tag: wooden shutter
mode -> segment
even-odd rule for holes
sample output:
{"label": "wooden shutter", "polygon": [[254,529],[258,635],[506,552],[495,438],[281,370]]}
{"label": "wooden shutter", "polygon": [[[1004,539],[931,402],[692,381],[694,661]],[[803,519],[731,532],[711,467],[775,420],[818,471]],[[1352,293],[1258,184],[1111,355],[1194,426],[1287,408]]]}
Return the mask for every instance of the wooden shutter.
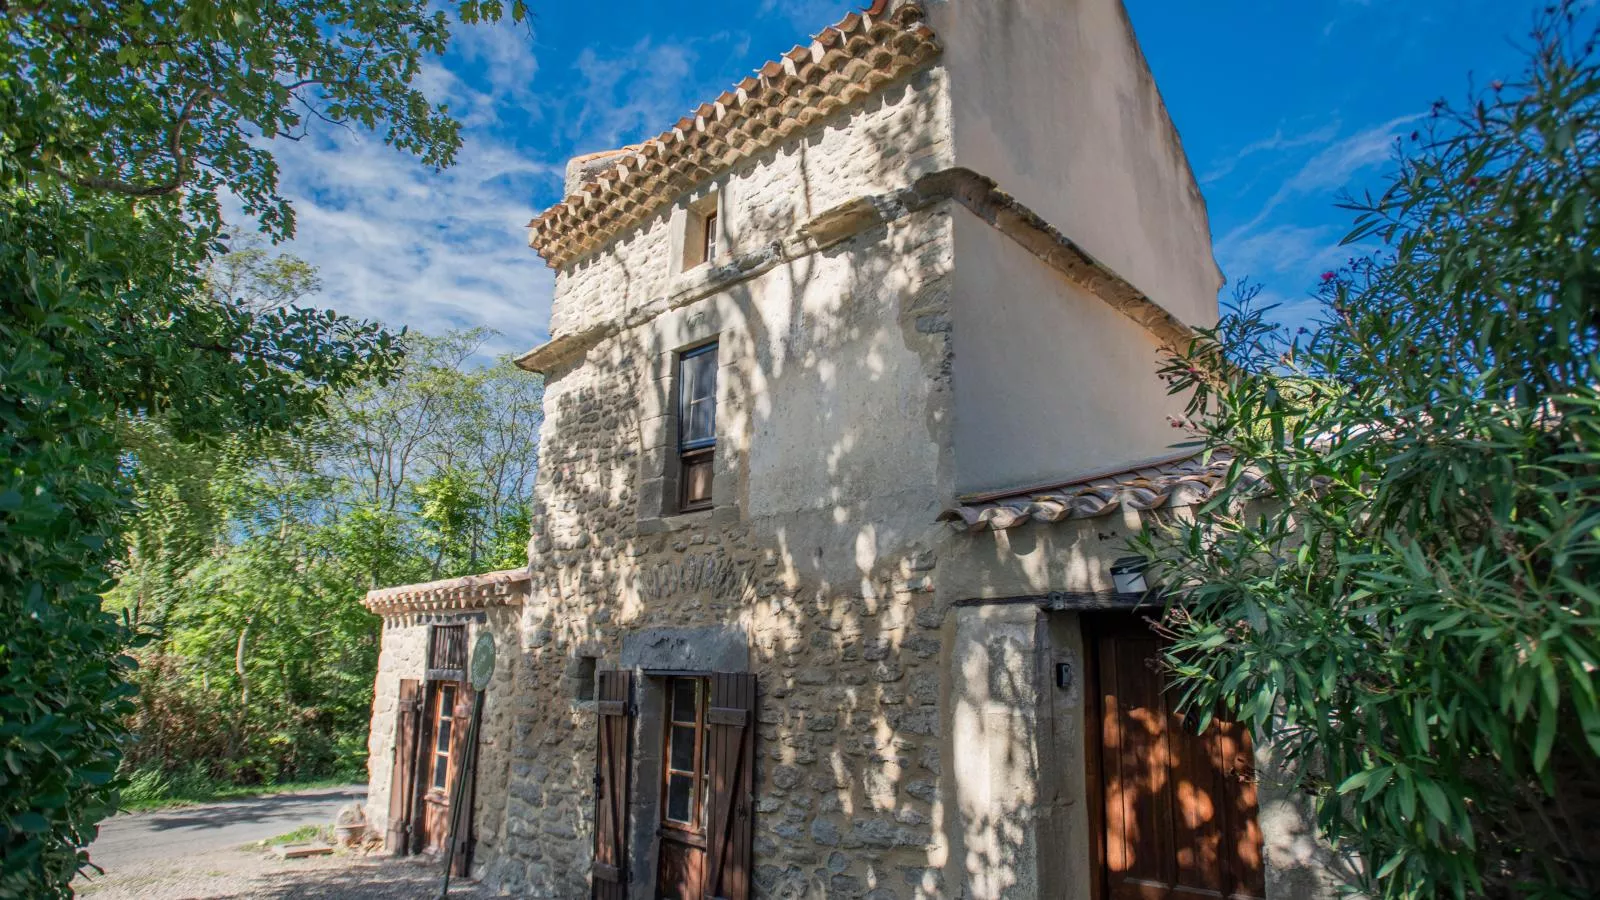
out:
{"label": "wooden shutter", "polygon": [[717,674],[710,677],[710,707],[706,716],[710,754],[710,772],[706,900],[746,900],[750,897],[753,818],[753,778],[756,725],[757,679],[752,674]]}
{"label": "wooden shutter", "polygon": [[476,694],[467,683],[462,683],[458,689],[452,715],[454,721],[450,751],[452,760],[451,789],[454,790],[457,771],[462,769],[460,794],[451,798],[451,817],[454,824],[453,842],[452,875],[467,876],[473,844],[473,816],[475,800],[475,773],[478,724],[474,718]]}
{"label": "wooden shutter", "polygon": [[592,867],[592,896],[597,900],[625,900],[629,873],[627,842],[631,745],[633,672],[613,670],[598,673],[597,705],[598,711],[598,739],[594,782],[596,803],[594,859]]}
{"label": "wooden shutter", "polygon": [[389,825],[385,843],[390,852],[395,855],[406,855],[410,848],[408,837],[411,828],[412,794],[416,781],[417,746],[422,714],[422,700],[421,683],[415,679],[401,679],[397,707],[397,720],[388,813]]}

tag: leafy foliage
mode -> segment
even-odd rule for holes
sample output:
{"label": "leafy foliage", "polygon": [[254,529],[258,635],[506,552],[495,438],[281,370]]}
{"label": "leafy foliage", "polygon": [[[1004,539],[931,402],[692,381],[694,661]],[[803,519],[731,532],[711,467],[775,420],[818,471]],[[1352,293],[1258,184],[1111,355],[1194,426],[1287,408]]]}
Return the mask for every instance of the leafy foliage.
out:
{"label": "leafy foliage", "polygon": [[1380,240],[1383,249],[1323,277],[1327,316],[1305,335],[1286,335],[1247,303],[1168,366],[1166,373],[1190,398],[1189,415],[1205,447],[1237,456],[1225,489],[1194,516],[1142,540],[1177,599],[1166,620],[1176,639],[1170,658],[1188,705],[1208,717],[1225,709],[1264,733],[1316,799],[1322,831],[1364,861],[1365,889],[1378,897],[1588,897],[1600,889],[1600,692],[1600,498],[1600,203],[1600,70],[1583,23],[1563,7],[1540,21],[1528,70],[1518,84],[1493,84],[1461,110],[1439,102],[1430,121],[1398,153],[1398,170],[1383,195],[1348,202],[1358,216],[1349,242]]}
{"label": "leafy foliage", "polygon": [[[412,340],[412,353],[387,384],[363,384],[332,397],[329,413],[298,438],[195,448],[177,442],[153,420],[132,427],[140,437],[128,461],[140,506],[131,520],[128,556],[107,602],[154,638],[137,656],[143,664],[124,767],[130,784],[147,798],[166,790],[193,793],[201,786],[262,785],[333,776],[356,777],[366,760],[366,735],[379,638],[378,621],[355,602],[371,587],[455,576],[525,561],[534,453],[542,396],[540,380],[500,363],[485,369],[474,361],[486,333],[479,331]],[[393,490],[371,493],[392,472]]]}
{"label": "leafy foliage", "polygon": [[[0,3],[0,451],[0,613],[7,623],[0,649],[0,898],[63,896],[97,822],[110,808],[130,661],[120,652],[133,635],[99,606],[128,507],[120,442],[130,421],[154,420],[186,445],[291,432],[321,412],[329,394],[390,372],[400,357],[398,339],[377,326],[323,311],[269,303],[252,305],[207,288],[207,263],[226,250],[218,197],[228,191],[275,238],[292,234],[292,213],[277,191],[275,166],[264,138],[299,136],[311,121],[324,119],[370,129],[431,165],[448,165],[460,143],[455,123],[413,86],[425,57],[444,49],[448,18],[422,0],[233,0],[200,4],[171,0],[113,0],[92,4],[14,0]],[[465,0],[455,10],[465,22],[498,17],[506,10],[497,0]]]}

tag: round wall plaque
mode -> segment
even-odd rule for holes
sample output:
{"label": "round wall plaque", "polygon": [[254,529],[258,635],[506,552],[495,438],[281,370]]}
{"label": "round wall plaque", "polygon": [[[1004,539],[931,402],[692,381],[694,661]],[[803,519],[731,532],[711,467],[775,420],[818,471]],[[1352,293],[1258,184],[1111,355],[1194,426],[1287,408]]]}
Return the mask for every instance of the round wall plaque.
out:
{"label": "round wall plaque", "polygon": [[476,639],[472,653],[469,668],[471,684],[475,690],[482,691],[487,687],[492,677],[496,663],[496,653],[495,644],[492,634],[487,631],[480,631]]}

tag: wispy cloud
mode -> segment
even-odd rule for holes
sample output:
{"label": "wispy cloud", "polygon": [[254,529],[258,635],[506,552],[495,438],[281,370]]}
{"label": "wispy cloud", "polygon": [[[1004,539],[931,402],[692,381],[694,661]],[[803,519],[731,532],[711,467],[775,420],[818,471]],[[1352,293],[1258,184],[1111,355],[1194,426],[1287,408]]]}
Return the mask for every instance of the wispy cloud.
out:
{"label": "wispy cloud", "polygon": [[1325,144],[1337,136],[1340,127],[1338,120],[1333,120],[1315,129],[1293,135],[1285,135],[1281,127],[1270,137],[1247,144],[1231,156],[1217,163],[1200,178],[1202,184],[1209,184],[1230,175],[1246,160],[1253,156],[1277,154],[1300,147]]}
{"label": "wispy cloud", "polygon": [[345,312],[431,333],[488,323],[503,334],[486,352],[493,354],[526,348],[544,339],[553,280],[543,264],[524,242],[533,180],[557,177],[552,169],[491,140],[469,140],[454,167],[437,173],[370,137],[343,131],[281,148],[284,193],[296,204],[298,236],[286,249],[318,266],[324,286],[316,300]]}
{"label": "wispy cloud", "polygon": [[848,0],[761,0],[760,13],[763,17],[778,16],[787,22],[790,27],[795,28],[795,41],[812,36],[843,18],[849,11],[866,6],[866,2],[852,2]]}
{"label": "wispy cloud", "polygon": [[1285,136],[1281,131],[1245,147],[1227,161],[1215,180],[1225,179],[1246,158],[1258,157],[1259,167],[1287,173],[1250,217],[1214,240],[1219,264],[1230,279],[1246,278],[1280,286],[1271,301],[1279,304],[1274,317],[1290,324],[1301,324],[1320,307],[1314,299],[1289,300],[1284,291],[1288,285],[1311,287],[1320,272],[1339,268],[1357,249],[1340,245],[1345,227],[1332,221],[1327,213],[1338,193],[1393,161],[1395,144],[1422,114],[1400,116],[1339,138],[1335,129],[1325,127],[1299,135]]}
{"label": "wispy cloud", "polygon": [[534,212],[533,198],[560,179],[562,165],[519,147],[512,138],[545,113],[532,85],[539,68],[529,27],[507,23],[458,29],[450,58],[426,63],[417,84],[434,102],[443,102],[462,123],[463,146],[454,166],[439,172],[384,144],[379,136],[357,130],[324,127],[299,142],[277,141],[270,145],[281,166],[280,188],[298,214],[296,238],[281,248],[317,266],[323,289],[307,301],[428,334],[487,324],[502,334],[483,349],[486,357],[527,348],[545,339],[554,278],[526,242],[525,224]]}
{"label": "wispy cloud", "polygon": [[627,49],[607,54],[585,47],[574,64],[581,82],[573,97],[574,109],[566,129],[567,136],[587,149],[610,148],[663,131],[687,112],[692,102],[688,93],[697,51],[687,44],[660,44],[647,37]]}
{"label": "wispy cloud", "polygon": [[1348,185],[1357,174],[1392,160],[1395,143],[1411,123],[1419,119],[1424,114],[1418,113],[1395,118],[1334,142],[1315,154],[1279,187],[1253,218],[1229,232],[1218,243],[1225,244],[1242,239],[1262,226],[1282,204],[1292,199],[1320,193],[1331,193]]}

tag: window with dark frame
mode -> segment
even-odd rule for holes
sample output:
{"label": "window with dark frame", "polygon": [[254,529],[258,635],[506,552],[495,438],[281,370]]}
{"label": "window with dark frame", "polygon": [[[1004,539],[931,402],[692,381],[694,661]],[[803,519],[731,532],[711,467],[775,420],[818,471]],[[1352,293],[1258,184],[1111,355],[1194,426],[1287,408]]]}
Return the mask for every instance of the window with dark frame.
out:
{"label": "window with dark frame", "polygon": [[706,679],[697,677],[674,677],[667,680],[668,709],[664,752],[662,822],[664,826],[700,833],[705,829],[706,797],[709,781],[709,743],[707,739],[706,716],[709,694]]}
{"label": "window with dark frame", "polygon": [[437,699],[437,711],[435,725],[435,744],[433,750],[433,761],[431,784],[434,789],[448,790],[449,761],[453,727],[453,714],[456,697],[456,686],[447,684],[440,687]]}
{"label": "window with dark frame", "polygon": [[715,435],[717,360],[717,345],[712,343],[683,353],[680,357],[677,382],[678,400],[679,510],[685,512],[708,508],[712,505],[712,486],[716,439]]}

